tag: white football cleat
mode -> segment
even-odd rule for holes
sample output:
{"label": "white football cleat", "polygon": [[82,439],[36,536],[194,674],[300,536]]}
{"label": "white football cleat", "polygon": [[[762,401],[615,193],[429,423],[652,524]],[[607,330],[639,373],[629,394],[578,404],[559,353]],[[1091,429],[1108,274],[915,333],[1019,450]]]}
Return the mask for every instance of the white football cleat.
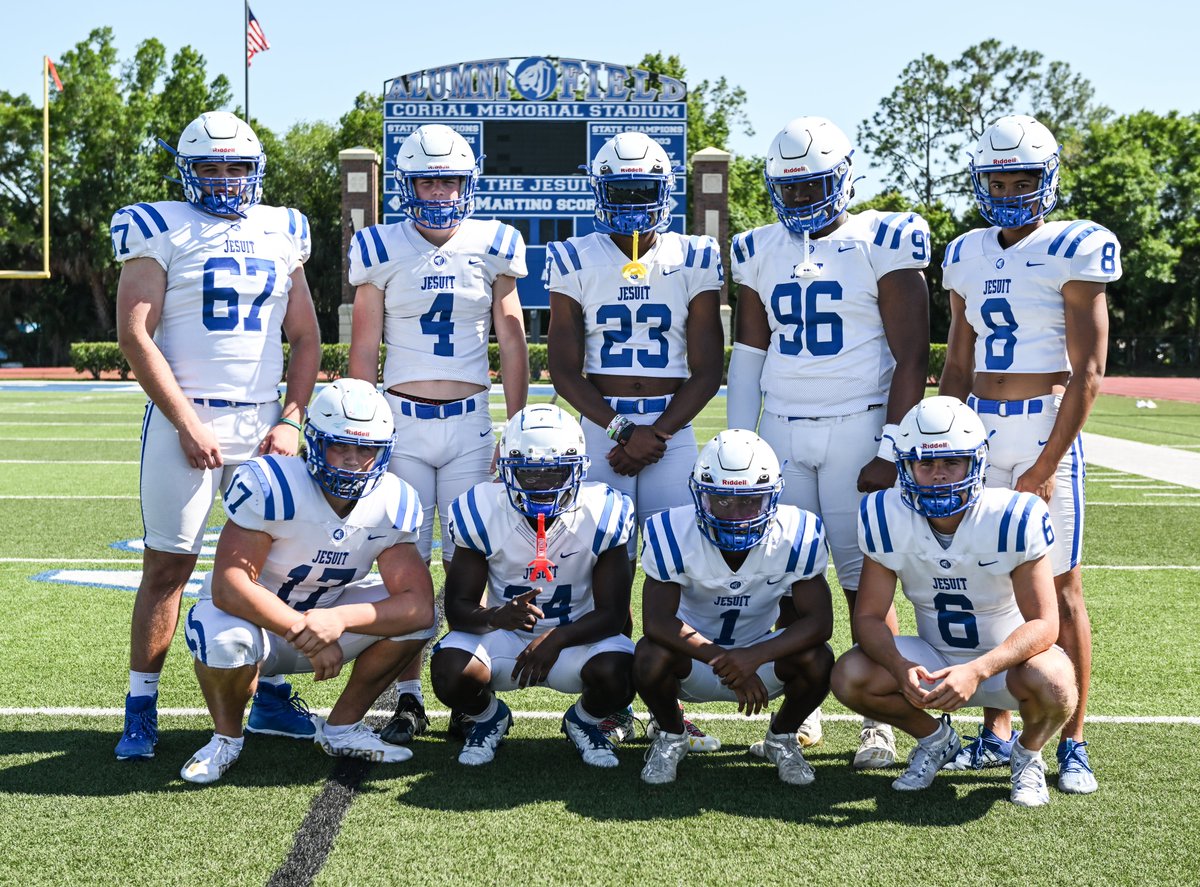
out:
{"label": "white football cleat", "polygon": [[811,784],[815,779],[815,773],[803,756],[800,741],[795,733],[776,734],[768,730],[766,737],[763,741],[765,758],[776,765],[780,780],[788,784],[802,786]]}
{"label": "white football cleat", "polygon": [[348,757],[365,759],[373,762],[396,763],[409,760],[413,753],[409,748],[390,744],[384,741],[362,721],[357,722],[348,732],[331,737],[326,734],[327,726],[324,722],[318,721],[315,742],[329,755],[335,757]]}
{"label": "white football cleat", "polygon": [[896,755],[894,734],[891,725],[866,720],[860,734],[860,743],[853,759],[852,765],[855,770],[883,769],[890,767],[895,763]]}
{"label": "white football cleat", "polygon": [[1029,752],[1015,742],[1011,756],[1011,778],[1012,788],[1010,798],[1013,804],[1023,807],[1035,807],[1047,805],[1050,801],[1045,774],[1045,766],[1040,752]]}
{"label": "white football cleat", "polygon": [[687,733],[673,734],[659,730],[645,756],[646,763],[641,772],[641,779],[648,784],[666,784],[675,781],[678,764],[689,752]]}
{"label": "white football cleat", "polygon": [[224,774],[237,760],[242,747],[226,738],[214,735],[210,741],[193,755],[180,771],[181,779],[197,784],[210,784],[220,779]]}

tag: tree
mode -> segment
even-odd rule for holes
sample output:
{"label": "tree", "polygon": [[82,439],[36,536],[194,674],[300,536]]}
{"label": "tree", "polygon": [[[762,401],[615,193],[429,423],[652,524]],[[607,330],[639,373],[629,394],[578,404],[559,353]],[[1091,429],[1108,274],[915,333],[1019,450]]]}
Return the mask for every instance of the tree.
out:
{"label": "tree", "polygon": [[[132,202],[162,199],[177,194],[162,178],[173,166],[152,138],[160,134],[173,143],[185,124],[200,113],[227,104],[232,92],[224,75],[206,82],[204,57],[186,46],[167,65],[164,46],[154,38],[139,44],[132,59],[121,67],[111,29],[99,28],[62,55],[58,64],[65,90],[51,97],[51,281],[19,281],[6,288],[11,299],[0,302],[0,326],[10,335],[15,323],[37,335],[19,337],[14,356],[39,362],[65,360],[70,341],[114,336],[114,298],[119,269],[113,261],[108,225],[114,210]],[[40,208],[40,131],[32,142],[30,126],[38,116],[25,99],[5,95],[0,122],[5,136],[0,146],[0,182],[11,186],[0,199],[0,218],[37,218]],[[5,226],[1,249],[7,267],[38,252],[41,234],[29,226]]]}
{"label": "tree", "polygon": [[958,59],[947,63],[928,53],[910,62],[901,72],[897,86],[882,100],[876,113],[858,126],[858,143],[886,172],[885,189],[904,192],[922,206],[931,207],[939,200],[955,205],[971,195],[964,154],[987,127],[999,117],[1014,113],[1029,113],[1040,117],[1062,141],[1107,115],[1108,110],[1091,102],[1094,92],[1089,82],[1061,61],[1045,62],[1041,53],[1004,45],[992,38],[969,48]]}

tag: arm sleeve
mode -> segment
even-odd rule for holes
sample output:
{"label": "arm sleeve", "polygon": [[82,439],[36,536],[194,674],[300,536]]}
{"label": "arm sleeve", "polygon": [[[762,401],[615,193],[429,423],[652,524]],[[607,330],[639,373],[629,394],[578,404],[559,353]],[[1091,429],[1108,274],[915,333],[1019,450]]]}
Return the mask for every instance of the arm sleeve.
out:
{"label": "arm sleeve", "polygon": [[761,378],[767,352],[735,341],[733,346],[728,375],[727,396],[727,424],[729,428],[740,428],[755,431],[758,427],[762,401]]}

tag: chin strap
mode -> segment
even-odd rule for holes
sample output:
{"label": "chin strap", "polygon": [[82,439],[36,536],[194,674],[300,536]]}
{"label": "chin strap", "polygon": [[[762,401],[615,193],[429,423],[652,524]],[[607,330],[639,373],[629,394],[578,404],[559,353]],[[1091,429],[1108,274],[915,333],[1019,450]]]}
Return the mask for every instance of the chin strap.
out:
{"label": "chin strap", "polygon": [[632,234],[633,239],[632,250],[632,260],[624,265],[621,270],[622,277],[631,283],[636,283],[646,278],[648,274],[648,269],[644,264],[638,261],[638,239],[639,235],[637,229]]}

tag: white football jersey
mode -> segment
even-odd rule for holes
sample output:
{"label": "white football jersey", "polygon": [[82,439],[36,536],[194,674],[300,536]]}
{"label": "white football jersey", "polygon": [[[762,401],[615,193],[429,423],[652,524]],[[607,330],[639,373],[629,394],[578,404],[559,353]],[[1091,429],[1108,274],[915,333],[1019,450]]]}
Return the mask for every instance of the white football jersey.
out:
{"label": "white football jersey", "polygon": [[1120,247],[1114,235],[1102,226],[1086,220],[1048,222],[1007,250],[998,241],[999,228],[974,229],[948,244],[943,263],[943,286],[964,298],[967,318],[976,334],[974,364],[976,372],[1019,373],[1049,373],[1067,371],[1071,368],[1066,347],[1065,320],[1062,286],[1073,280],[1107,283],[1121,278]]}
{"label": "white football jersey", "polygon": [[290,274],[309,258],[311,247],[308,219],[296,209],[258,205],[248,208],[246,218],[226,219],[200,211],[187,202],[165,201],[126,206],[115,213],[109,226],[117,262],[146,257],[155,260],[166,272],[166,291],[160,321],[153,337],[185,395],[194,398],[220,398],[238,402],[265,403],[278,400],[278,387],[283,374],[282,326],[291,285]]}
{"label": "white football jersey", "polygon": [[649,271],[645,279],[633,283],[623,277],[621,270],[630,260],[605,233],[594,233],[548,244],[546,267],[548,289],[579,302],[585,320],[585,373],[687,378],[686,325],[691,301],[698,293],[719,290],[723,277],[719,246],[711,236],[685,236],[674,232],[659,233],[653,247],[638,259]]}
{"label": "white football jersey", "polygon": [[487,346],[492,323],[492,287],[497,276],[526,277],[525,243],[516,228],[498,221],[467,219],[444,246],[437,247],[423,238],[412,221],[369,227],[356,232],[351,242],[349,280],[352,285],[372,284],[385,293],[383,339],[387,347],[384,369],[384,388],[416,380],[452,380],[490,386]]}
{"label": "white football jersey", "polygon": [[949,547],[943,550],[925,518],[903,504],[898,487],[865,495],[860,506],[858,526],[859,543],[865,555],[898,575],[904,594],[914,605],[919,636],[945,655],[955,659],[973,659],[1000,645],[1024,620],[1014,596],[1011,574],[1016,567],[1047,555],[1054,539],[1047,506],[1037,495],[988,487],[968,510]]}
{"label": "white football jersey", "polygon": [[694,506],[679,506],[655,515],[646,522],[643,532],[642,566],[646,575],[665,583],[675,583],[682,587],[678,617],[713,642],[726,647],[746,647],[770,633],[779,615],[779,599],[791,594],[793,583],[825,573],[828,556],[822,522],[816,515],[793,506],[779,505],[775,519],[761,542],[751,549],[741,568],[733,572],[718,549],[701,531]]}
{"label": "white football jersey", "polygon": [[[765,410],[783,416],[826,417],[851,414],[886,402],[895,366],[878,308],[878,280],[894,269],[924,269],[929,264],[929,231],[926,221],[917,214],[865,211],[849,215],[847,221],[829,234],[809,241],[810,256],[803,256],[803,239],[778,223],[736,235],[732,244],[733,281],[757,291],[767,314],[771,335],[761,379]],[[820,277],[800,279],[794,269],[806,259],[820,267]]]}
{"label": "white football jersey", "polygon": [[481,553],[489,562],[487,606],[498,607],[538,586],[541,590],[533,601],[544,613],[533,633],[538,635],[556,626],[572,622],[595,609],[592,588],[592,571],[599,556],[611,549],[625,546],[636,525],[631,499],[602,483],[582,482],[575,503],[546,527],[547,557],[552,563],[553,580],[530,580],[530,564],[536,553],[536,531],[524,516],[511,505],[504,484],[483,481],[458,498],[451,508],[450,535],[455,544]]}
{"label": "white football jersey", "polygon": [[[267,533],[274,540],[257,582],[299,611],[331,606],[341,593],[342,587],[367,575],[380,553],[398,543],[415,543],[424,514],[414,489],[394,475],[386,472],[374,490],[359,500],[347,517],[341,519],[332,511],[318,483],[309,474],[303,457],[262,456],[246,462],[237,469],[223,499],[229,520],[246,529]],[[201,598],[211,597],[211,573],[202,586]]]}

